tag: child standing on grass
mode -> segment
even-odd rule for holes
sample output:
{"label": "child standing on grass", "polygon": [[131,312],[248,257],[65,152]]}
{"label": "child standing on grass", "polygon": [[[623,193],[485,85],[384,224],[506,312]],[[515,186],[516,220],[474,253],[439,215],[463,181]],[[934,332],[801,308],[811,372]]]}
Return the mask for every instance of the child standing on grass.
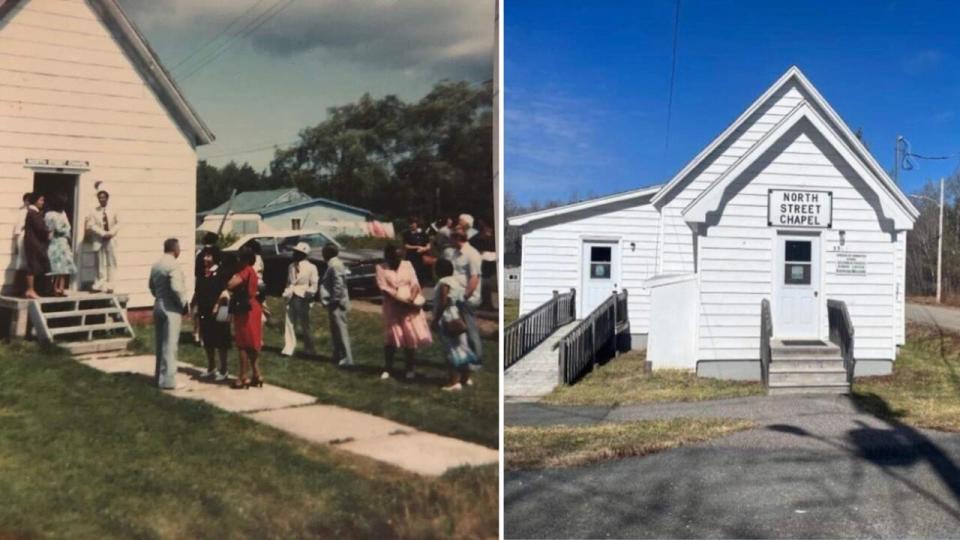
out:
{"label": "child standing on grass", "polygon": [[467,343],[466,324],[463,320],[460,313],[464,300],[464,289],[460,280],[453,276],[454,270],[451,261],[444,259],[437,259],[435,270],[438,280],[436,285],[432,324],[438,333],[443,344],[449,367],[449,380],[447,385],[441,388],[445,391],[461,391],[464,385],[472,385],[470,365],[479,363],[476,355]]}

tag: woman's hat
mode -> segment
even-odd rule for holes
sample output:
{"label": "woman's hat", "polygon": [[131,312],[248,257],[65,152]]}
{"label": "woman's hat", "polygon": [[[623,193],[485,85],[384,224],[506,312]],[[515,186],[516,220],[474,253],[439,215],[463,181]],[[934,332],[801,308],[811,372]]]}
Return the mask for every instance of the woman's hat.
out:
{"label": "woman's hat", "polygon": [[305,242],[300,242],[293,247],[293,251],[299,252],[305,255],[309,255],[310,251],[310,246]]}

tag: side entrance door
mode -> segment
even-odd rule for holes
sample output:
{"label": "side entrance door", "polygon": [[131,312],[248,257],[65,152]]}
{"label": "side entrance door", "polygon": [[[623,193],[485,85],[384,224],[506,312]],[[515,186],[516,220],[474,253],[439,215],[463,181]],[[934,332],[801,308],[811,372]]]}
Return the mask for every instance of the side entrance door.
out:
{"label": "side entrance door", "polygon": [[773,316],[774,335],[778,337],[805,338],[819,338],[820,308],[820,239],[818,235],[777,235],[776,240],[777,244],[773,288],[775,307]]}
{"label": "side entrance door", "polygon": [[619,246],[618,242],[585,241],[582,253],[582,274],[580,309],[579,319],[585,317],[610,296],[617,287],[619,280]]}

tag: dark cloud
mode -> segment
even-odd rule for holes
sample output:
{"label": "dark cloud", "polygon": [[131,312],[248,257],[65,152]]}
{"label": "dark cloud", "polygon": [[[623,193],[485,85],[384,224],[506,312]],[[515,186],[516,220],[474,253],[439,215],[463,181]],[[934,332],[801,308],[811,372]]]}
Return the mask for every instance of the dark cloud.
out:
{"label": "dark cloud", "polygon": [[[491,78],[494,35],[494,1],[376,0],[355,1],[331,0],[294,0],[289,6],[245,39],[258,51],[277,57],[285,58],[316,51],[353,62],[391,69],[432,71],[444,76],[482,80]],[[223,0],[200,2],[193,0],[120,0],[134,18],[151,25],[185,25],[208,37],[223,28],[254,3]],[[260,13],[274,5],[277,0],[262,0],[253,13]],[[286,0],[281,0],[277,7],[284,5]]]}

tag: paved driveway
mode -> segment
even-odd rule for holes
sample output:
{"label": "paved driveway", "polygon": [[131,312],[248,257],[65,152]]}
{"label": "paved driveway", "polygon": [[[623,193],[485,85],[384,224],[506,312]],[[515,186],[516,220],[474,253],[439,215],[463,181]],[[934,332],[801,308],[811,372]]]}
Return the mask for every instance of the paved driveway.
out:
{"label": "paved driveway", "polygon": [[716,440],[645,457],[619,460],[573,469],[509,472],[505,476],[505,533],[508,538],[701,537],[773,537],[778,538],[845,537],[900,538],[959,537],[960,529],[960,436],[919,430],[863,413],[855,402],[844,396],[793,397],[784,396],[737,399],[695,404],[676,404],[581,410],[523,404],[507,405],[506,422],[517,424],[588,422],[679,416],[720,416],[753,418],[760,427]]}
{"label": "paved driveway", "polygon": [[911,321],[926,324],[933,324],[953,331],[960,332],[960,309],[938,306],[907,303],[906,308],[906,318]]}

